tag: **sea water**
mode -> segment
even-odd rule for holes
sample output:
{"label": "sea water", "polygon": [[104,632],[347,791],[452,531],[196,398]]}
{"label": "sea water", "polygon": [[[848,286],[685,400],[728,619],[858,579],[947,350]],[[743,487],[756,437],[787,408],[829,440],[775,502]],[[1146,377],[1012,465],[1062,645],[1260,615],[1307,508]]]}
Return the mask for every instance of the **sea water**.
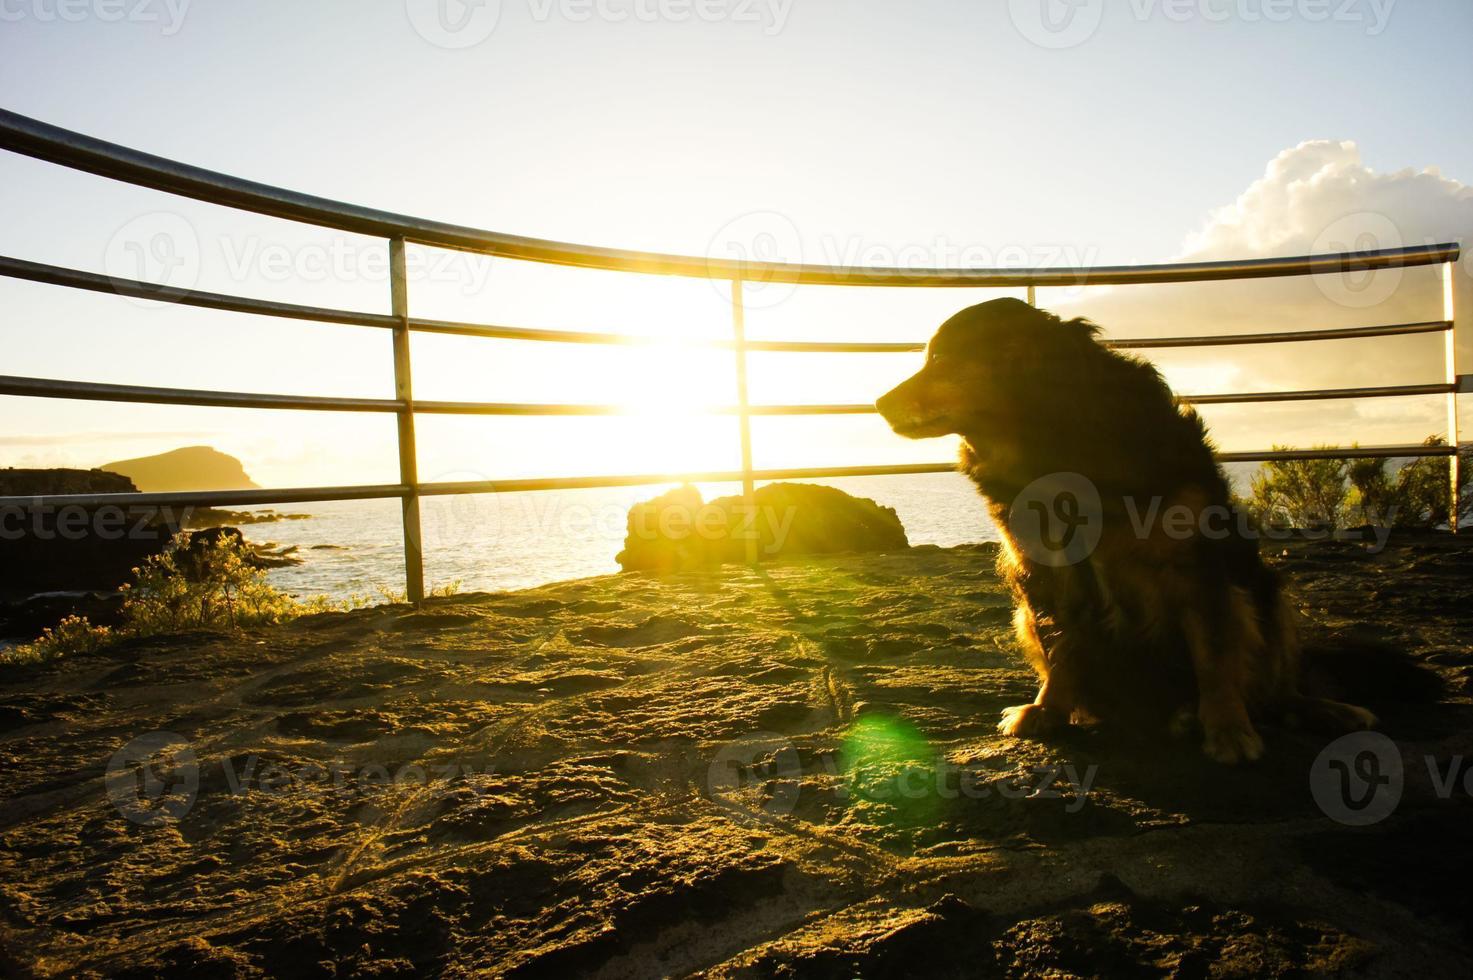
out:
{"label": "sea water", "polygon": [[[629,507],[671,488],[667,485],[423,498],[421,506],[427,588],[458,583],[460,591],[501,591],[617,572],[616,556],[623,544]],[[336,598],[404,591],[401,508],[397,499],[317,503],[273,508],[282,513],[309,513],[306,519],[249,525],[242,529],[252,542],[294,548],[302,564],[270,571],[269,578],[277,587],[300,596],[325,595]],[[896,509],[911,543],[943,546],[997,540],[997,533],[973,485],[960,474],[839,478],[821,482]],[[705,500],[741,492],[735,484],[698,484]]]}

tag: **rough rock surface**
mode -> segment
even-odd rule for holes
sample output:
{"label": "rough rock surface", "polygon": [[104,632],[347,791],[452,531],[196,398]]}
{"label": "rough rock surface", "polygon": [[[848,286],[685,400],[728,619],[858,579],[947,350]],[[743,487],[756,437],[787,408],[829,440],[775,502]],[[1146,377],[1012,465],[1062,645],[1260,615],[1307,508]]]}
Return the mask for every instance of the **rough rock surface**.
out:
{"label": "rough rock surface", "polygon": [[[1009,609],[988,546],[812,560],[661,578],[637,574],[318,617],[242,636],[184,635],[5,674],[0,690],[0,972],[41,975],[719,977],[1468,975],[1473,924],[1473,803],[1461,783],[1443,800],[1429,770],[1473,759],[1473,554],[1464,542],[1413,536],[1374,556],[1352,544],[1290,545],[1285,559],[1310,620],[1318,684],[1377,710],[1406,767],[1401,804],[1382,821],[1357,828],[1326,817],[1310,788],[1323,737],[1270,728],[1263,762],[1232,769],[1205,762],[1194,745],[1080,729],[1045,745],[996,735],[997,712],[1034,693],[1008,634]],[[129,741],[159,730],[187,740],[195,766],[181,753],[140,784],[129,767],[105,783],[108,759]],[[1091,778],[1088,792],[1038,790],[1053,769]]]}
{"label": "rough rock surface", "polygon": [[36,469],[0,468],[0,496],[35,496],[40,495],[137,492],[137,488],[130,479],[117,473],[96,469],[87,470],[62,468]]}
{"label": "rough rock surface", "polygon": [[740,496],[719,497],[706,504],[695,487],[687,484],[630,508],[625,546],[616,558],[624,571],[681,571],[747,560],[749,542],[760,559],[855,552],[897,551],[909,547],[905,532],[894,509],[829,486],[798,483],[770,483],[754,490],[755,511],[747,507]]}
{"label": "rough rock surface", "polygon": [[[132,570],[151,555],[161,552],[183,525],[183,509],[144,507],[69,507],[38,510],[0,509],[4,532],[0,537],[0,637],[31,623],[26,609],[10,604],[38,593],[111,591],[130,579]],[[30,496],[63,494],[130,493],[137,489],[129,478],[100,470],[50,469],[0,469],[0,496]]]}

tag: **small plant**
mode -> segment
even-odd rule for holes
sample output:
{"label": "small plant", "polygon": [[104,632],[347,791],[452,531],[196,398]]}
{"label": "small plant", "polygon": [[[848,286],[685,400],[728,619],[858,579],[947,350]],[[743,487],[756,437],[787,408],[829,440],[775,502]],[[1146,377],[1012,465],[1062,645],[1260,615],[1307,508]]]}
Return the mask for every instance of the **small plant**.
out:
{"label": "small plant", "polygon": [[114,632],[106,627],[95,626],[85,617],[69,615],[54,627],[46,629],[38,639],[32,643],[18,646],[0,655],[0,661],[8,663],[31,663],[55,657],[91,653],[114,641]]}
{"label": "small plant", "polygon": [[136,581],[124,586],[123,629],[130,635],[144,636],[198,629],[229,629],[278,623],[301,614],[302,604],[268,584],[264,571],[251,564],[249,547],[238,540],[222,535],[197,550],[178,540],[169,550],[151,558],[135,573]]}
{"label": "small plant", "polygon": [[[229,630],[276,624],[308,614],[354,610],[373,603],[368,596],[338,602],[322,596],[300,601],[268,584],[265,571],[252,564],[250,547],[239,537],[221,536],[192,548],[187,535],[180,535],[164,553],[152,557],[134,571],[134,581],[122,587],[121,625],[113,628],[94,625],[84,617],[70,616],[32,642],[0,653],[0,663],[30,663],[62,656],[89,653],[125,638],[144,637],[202,629]],[[459,581],[431,590],[431,597],[452,596],[459,590]],[[382,601],[403,602],[405,596],[383,591]]]}

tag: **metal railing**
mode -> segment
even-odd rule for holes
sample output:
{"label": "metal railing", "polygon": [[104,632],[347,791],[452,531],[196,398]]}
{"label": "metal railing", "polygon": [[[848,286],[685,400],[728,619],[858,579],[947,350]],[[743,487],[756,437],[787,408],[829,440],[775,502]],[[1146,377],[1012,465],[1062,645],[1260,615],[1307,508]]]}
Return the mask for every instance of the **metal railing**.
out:
{"label": "metal railing", "polygon": [[[950,472],[952,463],[774,469],[758,470],[753,465],[750,419],[754,416],[872,414],[874,405],[751,405],[747,399],[747,353],[898,353],[924,350],[924,343],[757,341],[745,337],[744,283],[928,287],[1026,287],[1032,304],[1038,287],[1197,282],[1333,274],[1443,264],[1444,307],[1442,320],[1337,329],[1107,341],[1116,349],[1177,348],[1344,340],[1441,332],[1445,337],[1445,380],[1432,384],[1182,396],[1195,404],[1346,399],[1444,394],[1448,406],[1448,444],[1219,453],[1221,461],[1383,457],[1448,457],[1451,488],[1450,530],[1457,531],[1459,472],[1453,264],[1461,254],[1457,244],[1254,260],[1031,270],[856,268],[714,259],[610,249],[515,236],[389,213],[284,190],[163,159],[0,110],[0,148],[89,173],[226,207],[389,240],[391,303],[388,315],[315,307],[157,285],[0,256],[0,276],[210,309],[392,331],[396,390],[392,399],[303,396],[175,389],[0,376],[0,395],[239,408],[393,413],[398,422],[399,483],[391,485],[261,490],[0,497],[0,507],[249,505],[397,498],[402,501],[407,596],[416,603],[425,595],[418,501],[424,496],[641,485],[683,481],[740,482],[749,504],[757,481]],[[419,414],[579,416],[626,414],[635,410],[613,405],[500,403],[418,400],[413,396],[409,337],[415,332],[555,343],[636,345],[669,342],[659,338],[426,319],[410,315],[405,248],[408,243],[548,264],[616,271],[728,280],[731,284],[732,338],[681,342],[734,352],[738,404],[707,409],[739,420],[741,468],[734,471],[498,480],[463,483],[421,483],[418,478],[414,419]]]}

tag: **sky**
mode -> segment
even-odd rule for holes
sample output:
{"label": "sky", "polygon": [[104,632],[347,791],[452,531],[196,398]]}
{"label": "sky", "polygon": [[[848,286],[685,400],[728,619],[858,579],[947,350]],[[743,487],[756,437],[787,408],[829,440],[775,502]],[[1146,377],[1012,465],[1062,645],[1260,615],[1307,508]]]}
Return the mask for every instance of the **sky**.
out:
{"label": "sky", "polygon": [[[0,105],[25,115],[170,158],[330,198],[512,233],[617,247],[853,265],[1086,265],[1255,256],[1466,239],[1473,228],[1472,6],[1464,0],[1017,0],[1005,2],[818,0],[418,0],[229,3],[216,0],[0,0]],[[636,419],[419,418],[420,476],[428,481],[736,467],[736,424],[691,413],[692,406],[735,401],[730,355],[674,347],[613,349],[416,336],[413,353],[417,397],[487,401],[633,402],[650,410]],[[0,152],[0,253],[89,270],[324,306],[387,311],[384,243],[192,203]],[[199,311],[0,279],[6,374],[188,388],[391,397],[393,376],[386,332]],[[391,418],[0,398],[0,465],[92,465],[198,443],[239,455],[259,484],[281,487],[396,480]],[[731,320],[725,284],[542,267],[418,249],[410,294],[415,315],[680,337],[725,337]],[[1115,337],[1348,325],[1441,317],[1436,275],[1408,272],[1347,284],[1323,281],[1040,291],[1041,306],[1091,316]],[[1440,341],[1422,337],[1162,355],[1168,378],[1183,393],[1441,381]],[[1001,291],[761,287],[749,292],[749,333],[760,338],[924,340],[949,313]],[[1446,428],[1439,398],[1219,408],[1206,413],[1222,448],[1415,441]],[[955,452],[945,441],[903,442],[872,417],[755,420],[757,466],[943,461]],[[869,402],[916,367],[914,355],[753,356],[753,402]],[[1457,268],[1461,308],[1473,310],[1469,258]]]}

